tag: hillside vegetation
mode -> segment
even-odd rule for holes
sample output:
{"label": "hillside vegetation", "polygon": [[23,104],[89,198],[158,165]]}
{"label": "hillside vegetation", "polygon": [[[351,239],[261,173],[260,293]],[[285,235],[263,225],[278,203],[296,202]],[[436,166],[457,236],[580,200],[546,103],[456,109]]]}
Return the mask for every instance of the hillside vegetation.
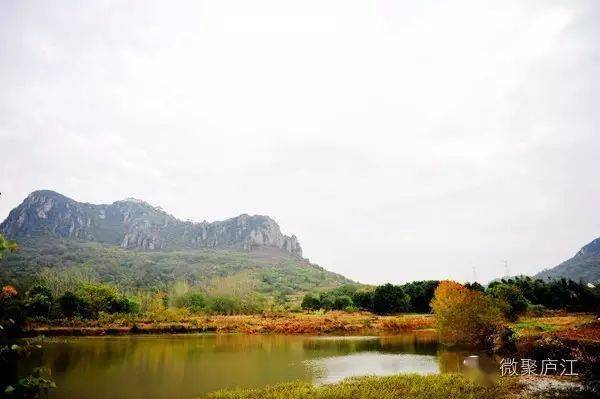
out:
{"label": "hillside vegetation", "polygon": [[277,248],[262,247],[251,251],[240,251],[225,249],[196,249],[172,251],[153,251],[127,250],[117,246],[98,243],[48,237],[19,241],[19,252],[8,255],[0,268],[0,283],[8,284],[30,285],[37,276],[52,271],[74,273],[85,279],[114,285],[125,291],[143,289],[169,290],[176,282],[184,281],[193,286],[209,287],[215,285],[233,284],[236,279],[256,292],[288,295],[318,289],[329,289],[351,282],[343,276],[330,272],[295,255]]}

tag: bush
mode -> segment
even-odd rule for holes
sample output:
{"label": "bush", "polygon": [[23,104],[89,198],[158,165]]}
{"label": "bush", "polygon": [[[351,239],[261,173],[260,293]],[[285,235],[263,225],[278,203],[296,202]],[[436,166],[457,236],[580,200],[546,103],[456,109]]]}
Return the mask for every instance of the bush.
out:
{"label": "bush", "polygon": [[211,312],[218,314],[231,315],[239,312],[239,304],[233,298],[225,296],[214,296],[209,299],[208,307]]}
{"label": "bush", "polygon": [[321,303],[319,298],[318,295],[316,295],[311,293],[307,293],[304,297],[301,304],[302,309],[307,310],[317,310],[321,308]]}
{"label": "bush", "polygon": [[336,310],[343,310],[346,308],[353,306],[353,304],[352,300],[349,296],[345,295],[341,295],[343,296],[339,296],[334,299],[334,307],[332,307]]}
{"label": "bush", "polygon": [[378,314],[394,314],[408,311],[410,298],[409,297],[400,286],[396,286],[388,283],[388,284],[382,286],[378,286],[375,290],[373,297],[373,311]]}
{"label": "bush", "polygon": [[106,284],[87,283],[82,285],[77,291],[76,294],[81,300],[87,304],[88,312],[90,317],[96,318],[100,312],[113,313],[125,313],[130,312],[137,306],[121,295],[117,288]]}
{"label": "bush", "polygon": [[546,307],[542,305],[537,305],[529,304],[527,309],[527,313],[534,317],[540,317],[545,315],[548,311]]}
{"label": "bush", "polygon": [[438,332],[442,341],[448,343],[458,343],[474,345],[487,345],[490,337],[497,332],[503,320],[501,312],[490,298],[477,291],[472,291],[460,284],[452,281],[442,281],[435,291],[432,308],[435,315]]}
{"label": "bush", "polygon": [[430,313],[431,311],[430,303],[433,298],[434,292],[440,282],[436,280],[431,280],[429,281],[418,281],[405,284],[402,287],[407,295],[410,297],[410,312],[421,313]]}
{"label": "bush", "polygon": [[34,285],[27,293],[27,298],[25,302],[25,306],[28,316],[37,317],[42,317],[46,318],[49,317],[53,301],[51,291],[47,287],[40,285]]}
{"label": "bush", "polygon": [[85,318],[89,317],[90,310],[89,309],[89,304],[75,294],[71,292],[65,292],[58,300],[59,307],[64,316],[69,317],[78,317]]}
{"label": "bush", "polygon": [[175,306],[180,308],[184,307],[189,309],[193,312],[199,312],[203,310],[206,306],[206,301],[204,297],[201,293],[195,293],[189,292],[185,294],[176,298],[175,301]]}
{"label": "bush", "polygon": [[486,294],[500,301],[499,305],[505,317],[510,320],[513,321],[517,320],[518,316],[524,313],[527,309],[528,303],[520,289],[513,285],[503,284],[498,284],[487,290]]}
{"label": "bush", "polygon": [[352,301],[356,307],[362,310],[369,311],[373,311],[373,291],[356,291],[352,296]]}
{"label": "bush", "polygon": [[335,298],[333,295],[327,294],[322,294],[320,298],[320,301],[321,309],[327,310],[331,310],[334,309],[335,303]]}

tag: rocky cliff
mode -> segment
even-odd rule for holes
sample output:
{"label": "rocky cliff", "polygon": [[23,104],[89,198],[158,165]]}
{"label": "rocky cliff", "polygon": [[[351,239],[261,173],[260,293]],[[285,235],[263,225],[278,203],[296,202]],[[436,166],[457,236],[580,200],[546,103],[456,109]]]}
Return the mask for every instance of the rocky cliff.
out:
{"label": "rocky cliff", "polygon": [[571,258],[555,267],[544,270],[534,276],[543,279],[567,278],[576,281],[581,281],[596,284],[600,284],[600,238],[598,238],[583,247]]}
{"label": "rocky cliff", "polygon": [[131,199],[98,205],[78,202],[53,191],[42,190],[33,192],[16,208],[12,210],[7,218],[0,226],[0,231],[8,237],[15,239],[22,237],[51,236],[76,239],[117,245],[129,249],[155,250],[209,248],[227,248],[249,250],[262,246],[279,248],[297,256],[302,256],[302,250],[296,237],[283,235],[277,223],[268,216],[252,215],[245,214],[223,221],[194,223],[180,220],[158,208],[139,200]]}

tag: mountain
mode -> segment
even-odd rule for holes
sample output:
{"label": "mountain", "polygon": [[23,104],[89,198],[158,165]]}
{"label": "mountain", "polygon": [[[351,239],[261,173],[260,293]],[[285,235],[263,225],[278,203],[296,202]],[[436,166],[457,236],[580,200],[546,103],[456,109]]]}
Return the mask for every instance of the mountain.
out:
{"label": "mountain", "polygon": [[78,202],[53,191],[43,190],[33,192],[16,208],[11,211],[8,217],[0,226],[0,230],[7,236],[13,238],[48,235],[116,245],[129,249],[164,250],[202,248],[232,248],[250,250],[258,245],[279,248],[296,255],[303,255],[296,236],[289,237],[282,234],[277,223],[269,217],[257,215],[251,216],[244,214],[224,221],[193,223],[179,220],[160,209],[140,200],[130,199],[115,202],[109,205],[97,205]]}
{"label": "mountain", "polygon": [[185,280],[194,284],[210,284],[214,279],[231,278],[251,281],[258,290],[265,292],[278,291],[290,293],[335,287],[352,281],[311,263],[302,257],[302,249],[296,237],[282,234],[279,226],[271,217],[245,214],[222,221],[195,223],[178,219],[159,208],[137,199],[128,199],[110,204],[92,204],[78,202],[54,191],[42,190],[31,193],[0,225],[0,232],[19,243],[19,253],[10,255],[0,270],[0,280],[23,279],[31,278],[43,268],[66,269],[81,268],[100,280],[118,284],[127,288],[138,288],[146,286],[167,286],[178,280]]}
{"label": "mountain", "polygon": [[565,278],[577,281],[581,281],[596,284],[600,283],[600,238],[598,238],[583,247],[571,258],[555,267],[544,270],[534,276],[543,279]]}

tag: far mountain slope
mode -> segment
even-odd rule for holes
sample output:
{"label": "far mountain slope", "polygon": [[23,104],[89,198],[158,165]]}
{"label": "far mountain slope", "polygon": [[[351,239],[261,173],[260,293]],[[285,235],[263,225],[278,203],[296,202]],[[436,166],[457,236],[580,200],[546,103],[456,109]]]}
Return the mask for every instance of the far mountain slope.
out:
{"label": "far mountain slope", "polygon": [[20,252],[10,255],[0,268],[0,282],[31,280],[44,268],[84,272],[92,278],[116,284],[125,288],[168,287],[177,281],[184,280],[192,284],[211,285],[216,281],[220,284],[240,284],[249,285],[262,292],[294,293],[336,287],[351,281],[340,275],[329,272],[303,258],[300,245],[296,237],[283,235],[277,223],[270,216],[242,215],[224,221],[195,223],[181,220],[143,201],[130,199],[109,204],[96,205],[78,202],[53,191],[44,190],[31,193],[0,225],[0,232],[19,243]]}
{"label": "far mountain slope", "polygon": [[555,267],[544,270],[534,276],[543,279],[565,278],[577,281],[581,281],[596,284],[600,283],[600,238],[597,238],[585,246],[571,258]]}

